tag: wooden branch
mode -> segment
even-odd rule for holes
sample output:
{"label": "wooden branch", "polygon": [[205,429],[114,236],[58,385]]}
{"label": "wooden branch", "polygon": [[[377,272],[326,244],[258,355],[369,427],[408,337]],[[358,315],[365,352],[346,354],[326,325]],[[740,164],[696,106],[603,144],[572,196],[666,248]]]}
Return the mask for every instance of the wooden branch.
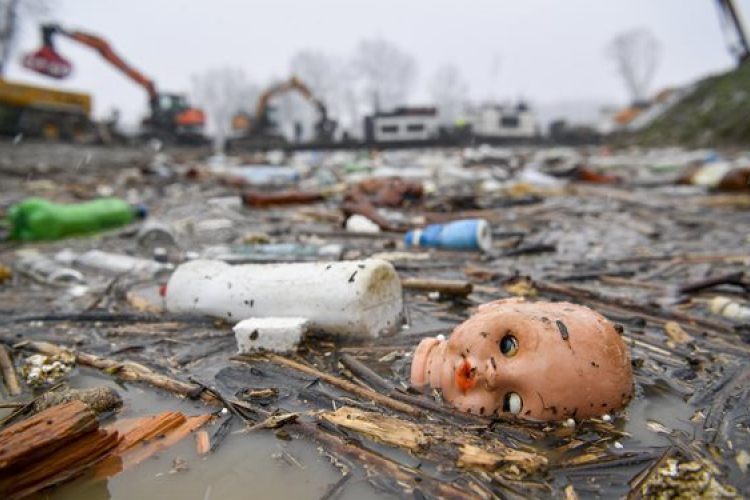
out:
{"label": "wooden branch", "polygon": [[[421,418],[425,416],[423,411],[410,405],[381,394],[357,384],[320,371],[313,367],[275,354],[267,354],[265,357],[273,363],[293,369],[316,377],[340,389],[351,393],[368,400],[371,400],[383,406],[402,413],[407,414],[415,418]],[[230,359],[246,362],[253,360],[253,357],[244,355],[237,355]]]}
{"label": "wooden branch", "polygon": [[[191,399],[198,398],[204,402],[211,404],[216,404],[217,400],[214,396],[203,391],[201,387],[197,385],[183,382],[157,373],[142,365],[131,361],[119,361],[108,358],[82,352],[76,352],[76,359],[77,363],[115,374],[122,379],[130,381],[143,382],[151,385]],[[27,341],[15,345],[20,348],[29,349],[47,355],[58,355],[68,350],[64,347],[41,341]]]}

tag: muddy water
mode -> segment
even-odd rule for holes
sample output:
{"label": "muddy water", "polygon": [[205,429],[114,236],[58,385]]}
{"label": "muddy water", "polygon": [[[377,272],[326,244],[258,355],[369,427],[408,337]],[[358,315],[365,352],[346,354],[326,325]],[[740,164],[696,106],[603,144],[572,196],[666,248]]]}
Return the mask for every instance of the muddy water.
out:
{"label": "muddy water", "polygon": [[[194,438],[188,437],[175,446],[129,470],[107,480],[94,480],[86,476],[37,496],[51,500],[139,500],[157,498],[189,500],[231,499],[317,499],[324,496],[329,486],[341,478],[340,472],[314,444],[304,440],[282,441],[271,432],[263,431],[246,434],[237,425],[214,455],[204,458],[196,456]],[[656,422],[668,428],[690,431],[691,425],[688,421],[693,411],[679,398],[653,385],[644,389],[644,393],[632,402],[624,418],[624,430],[633,436],[621,441],[624,449],[662,446],[668,443],[666,436],[649,428],[649,422]],[[124,409],[118,418],[138,417],[168,410],[180,411],[186,414],[198,414],[206,411],[206,407],[140,386],[120,386],[87,370],[82,370],[72,381],[75,387],[114,386],[125,399]],[[346,484],[339,498],[363,500],[386,498],[368,484],[365,478],[355,477]],[[175,460],[184,461],[189,469],[182,471],[174,470]]]}
{"label": "muddy water", "polygon": [[[313,444],[305,441],[282,441],[269,431],[262,431],[246,434],[237,425],[213,455],[203,459],[196,454],[194,438],[189,437],[162,453],[108,480],[95,480],[89,477],[84,477],[36,496],[48,500],[126,500],[163,499],[200,500],[221,499],[317,499],[323,497],[330,485],[341,479],[341,474]],[[149,415],[168,410],[179,411],[189,415],[206,413],[207,407],[141,386],[134,385],[120,386],[88,369],[82,371],[70,381],[73,387],[111,386],[123,396],[125,404],[119,418],[129,418]],[[366,500],[383,498],[364,481],[353,478],[345,487],[343,498],[354,498]],[[175,459],[187,463],[188,470],[178,472],[174,470]],[[216,425],[208,428],[213,434]]]}

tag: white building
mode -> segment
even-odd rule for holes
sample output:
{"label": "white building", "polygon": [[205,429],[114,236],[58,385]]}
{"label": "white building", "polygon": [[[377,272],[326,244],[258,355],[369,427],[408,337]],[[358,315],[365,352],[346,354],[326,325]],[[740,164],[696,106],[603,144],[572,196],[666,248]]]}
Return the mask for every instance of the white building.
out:
{"label": "white building", "polygon": [[536,116],[526,104],[520,103],[514,106],[492,104],[483,106],[472,111],[467,118],[467,123],[471,125],[473,135],[480,137],[495,138],[529,138],[539,136],[539,128]]}
{"label": "white building", "polygon": [[368,117],[365,124],[366,136],[368,140],[377,142],[422,141],[438,138],[439,133],[439,122],[437,109],[433,107],[413,108],[402,107],[390,112],[380,112]]}

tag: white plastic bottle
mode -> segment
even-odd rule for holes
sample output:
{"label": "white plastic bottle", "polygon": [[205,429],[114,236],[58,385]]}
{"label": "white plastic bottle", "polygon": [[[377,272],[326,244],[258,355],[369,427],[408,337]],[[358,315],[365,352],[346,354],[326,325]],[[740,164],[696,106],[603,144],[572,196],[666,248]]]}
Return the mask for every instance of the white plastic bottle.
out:
{"label": "white plastic bottle", "polygon": [[167,284],[166,297],[167,309],[174,312],[196,312],[224,318],[233,322],[255,317],[302,318],[309,320],[308,330],[317,330],[335,334],[373,337],[396,331],[401,323],[403,304],[400,278],[391,264],[378,258],[358,261],[270,264],[255,264],[232,266],[221,261],[199,260],[187,262],[177,268]]}
{"label": "white plastic bottle", "polygon": [[173,267],[171,264],[160,263],[153,260],[96,250],[90,250],[82,254],[78,254],[69,250],[63,250],[54,257],[56,261],[69,265],[77,265],[109,273],[117,274],[128,273],[135,275],[146,276],[152,276],[165,271]]}

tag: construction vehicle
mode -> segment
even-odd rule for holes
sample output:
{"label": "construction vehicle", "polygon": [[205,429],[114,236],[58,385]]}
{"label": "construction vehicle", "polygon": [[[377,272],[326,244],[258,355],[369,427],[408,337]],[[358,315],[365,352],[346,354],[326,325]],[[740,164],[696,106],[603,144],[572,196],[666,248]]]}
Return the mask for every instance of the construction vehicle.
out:
{"label": "construction vehicle", "polygon": [[249,116],[245,113],[237,113],[232,120],[232,131],[239,136],[230,141],[236,145],[242,144],[273,147],[283,145],[286,141],[278,129],[278,125],[273,116],[274,109],[271,105],[271,99],[288,91],[296,91],[303,97],[314,105],[318,113],[318,119],[315,125],[315,143],[332,143],[337,124],[328,117],[327,109],[323,102],[316,98],[310,89],[298,78],[293,76],[288,80],[274,85],[267,90],[258,98],[253,116]]}
{"label": "construction vehicle", "polygon": [[90,117],[92,100],[89,94],[65,91],[8,81],[0,78],[0,133],[4,135],[22,135],[28,137],[39,137],[50,140],[68,140],[76,142],[84,142],[94,137],[94,130]]}
{"label": "construction vehicle", "polygon": [[185,96],[179,94],[159,92],[154,81],[148,78],[134,68],[117,55],[106,41],[97,36],[77,31],[69,31],[56,24],[46,24],[41,27],[43,45],[41,49],[25,57],[23,63],[26,68],[49,77],[60,79],[68,76],[70,72],[70,64],[55,50],[54,37],[59,34],[95,50],[108,62],[146,90],[148,97],[150,113],[141,123],[142,135],[147,138],[157,138],[168,142],[189,143],[202,143],[206,141],[203,131],[205,123],[205,116],[202,110],[192,107]]}

